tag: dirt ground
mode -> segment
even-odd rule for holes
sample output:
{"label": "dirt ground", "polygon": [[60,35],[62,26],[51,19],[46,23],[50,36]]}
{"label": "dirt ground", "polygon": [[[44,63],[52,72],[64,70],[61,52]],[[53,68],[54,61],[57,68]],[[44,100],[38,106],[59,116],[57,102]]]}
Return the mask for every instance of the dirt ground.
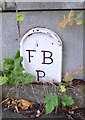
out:
{"label": "dirt ground", "polygon": [[[40,103],[44,102],[44,98],[48,93],[52,92],[57,93],[58,91],[57,92],[57,87],[55,88],[54,86],[50,85],[41,85],[34,84],[30,85],[24,86],[15,87],[11,87],[7,85],[3,85],[2,90],[2,96],[3,98],[7,97],[12,98],[16,98],[20,99],[21,98],[26,99],[32,101],[38,102]],[[82,85],[78,86],[76,86],[71,89],[67,89],[67,94],[71,95],[75,100],[76,101],[76,105],[80,108],[85,107],[84,101],[85,95],[85,87],[84,85],[80,86]],[[15,113],[9,110],[4,110],[4,108],[2,108],[2,118],[26,118],[28,117],[21,114]],[[57,115],[59,116],[54,115],[48,116],[44,115],[40,117],[47,118],[45,117],[52,118],[62,118],[62,115]]]}

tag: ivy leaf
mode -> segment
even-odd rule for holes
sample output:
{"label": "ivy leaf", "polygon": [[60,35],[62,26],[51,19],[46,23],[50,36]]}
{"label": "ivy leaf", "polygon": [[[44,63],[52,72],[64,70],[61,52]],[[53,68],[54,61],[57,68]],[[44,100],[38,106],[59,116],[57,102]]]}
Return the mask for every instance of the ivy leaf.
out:
{"label": "ivy leaf", "polygon": [[0,85],[6,84],[5,83],[8,81],[8,77],[4,76],[0,76]]}
{"label": "ivy leaf", "polygon": [[22,14],[18,14],[16,19],[18,20],[16,21],[23,22],[24,20],[24,15]]}
{"label": "ivy leaf", "polygon": [[48,114],[52,112],[57,105],[58,107],[58,96],[55,94],[50,93],[45,97],[45,101],[46,105],[45,106],[46,114]]}
{"label": "ivy leaf", "polygon": [[65,95],[63,95],[62,98],[62,102],[61,102],[63,107],[70,106],[74,104],[74,101],[71,96]]}
{"label": "ivy leaf", "polygon": [[60,90],[61,92],[65,92],[66,90],[65,86],[64,85],[60,85]]}

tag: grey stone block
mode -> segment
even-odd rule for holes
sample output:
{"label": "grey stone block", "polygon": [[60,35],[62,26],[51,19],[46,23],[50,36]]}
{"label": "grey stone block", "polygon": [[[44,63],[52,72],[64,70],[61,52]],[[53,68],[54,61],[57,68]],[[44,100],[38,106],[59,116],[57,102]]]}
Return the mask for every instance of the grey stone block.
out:
{"label": "grey stone block", "polygon": [[[64,12],[62,11],[37,11],[33,12],[31,11],[29,12],[21,12],[24,14],[25,18],[24,22],[20,22],[20,26],[21,38],[26,32],[27,31],[32,28],[37,27],[45,27],[50,29],[54,31],[59,35],[63,42],[63,73],[69,72],[74,70],[78,69],[80,65],[83,65],[83,26],[76,26],[75,24],[71,27],[67,27],[64,29],[61,28],[57,25],[59,21],[63,18]],[[14,57],[14,55],[19,48],[20,46],[20,41],[21,39],[19,38],[17,25],[16,18],[16,13],[11,13],[11,12],[9,13],[3,13],[3,17],[2,18],[3,22],[2,23],[2,58],[9,57]],[[81,77],[82,79],[82,74]]]}

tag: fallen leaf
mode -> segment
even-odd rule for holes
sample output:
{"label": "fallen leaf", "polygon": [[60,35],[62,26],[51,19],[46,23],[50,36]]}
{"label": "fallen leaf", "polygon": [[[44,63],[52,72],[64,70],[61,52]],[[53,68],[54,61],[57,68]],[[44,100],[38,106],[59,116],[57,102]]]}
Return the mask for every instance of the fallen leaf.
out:
{"label": "fallen leaf", "polygon": [[19,107],[24,110],[28,109],[28,108],[34,104],[34,102],[31,102],[27,100],[23,99],[20,99],[16,102],[18,102],[18,107]]}

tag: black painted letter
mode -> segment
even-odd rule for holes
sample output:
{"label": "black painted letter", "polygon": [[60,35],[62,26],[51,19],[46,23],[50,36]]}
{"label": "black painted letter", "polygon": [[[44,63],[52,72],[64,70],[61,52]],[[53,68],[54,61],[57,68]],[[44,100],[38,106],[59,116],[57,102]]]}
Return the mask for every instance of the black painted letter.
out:
{"label": "black painted letter", "polygon": [[[40,51],[43,52],[43,63],[41,64],[52,64],[53,62],[52,56],[52,52],[48,51]],[[46,63],[45,59],[50,59],[52,61],[48,63]],[[47,58],[45,53],[47,53],[45,52],[50,53],[50,56],[48,57]]]}
{"label": "black painted letter", "polygon": [[[44,77],[45,76],[45,72],[41,70],[36,70],[37,74],[37,79],[39,82],[39,79]],[[43,76],[40,76],[40,72],[43,73]]]}
{"label": "black painted letter", "polygon": [[25,50],[29,52],[28,53],[29,63],[31,62],[31,57],[34,57],[30,55],[30,52],[36,52],[36,50]]}

